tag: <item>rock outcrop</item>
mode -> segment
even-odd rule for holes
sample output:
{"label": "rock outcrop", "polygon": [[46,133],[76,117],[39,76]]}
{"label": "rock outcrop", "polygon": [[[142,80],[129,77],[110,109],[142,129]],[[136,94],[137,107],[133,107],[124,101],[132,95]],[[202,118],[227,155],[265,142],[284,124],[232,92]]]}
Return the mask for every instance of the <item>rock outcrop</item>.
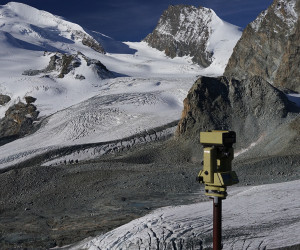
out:
{"label": "rock outcrop", "polygon": [[36,106],[30,103],[26,104],[19,102],[8,109],[5,114],[5,117],[0,120],[0,145],[4,141],[10,138],[17,138],[25,135],[31,132],[34,128],[33,122],[37,120],[39,113],[37,110]]}
{"label": "rock outcrop", "polygon": [[46,51],[45,56],[51,55],[49,63],[47,67],[41,70],[34,70],[30,69],[23,72],[23,75],[27,75],[32,76],[40,74],[47,74],[51,73],[56,76],[54,77],[63,78],[69,73],[73,74],[75,79],[84,80],[85,77],[76,73],[76,69],[80,67],[84,63],[101,79],[113,78],[114,74],[110,71],[98,60],[89,58],[80,52],[71,55],[67,54],[59,53],[47,53]]}
{"label": "rock outcrop", "polygon": [[203,77],[199,78],[190,90],[184,101],[184,109],[182,113],[182,117],[178,125],[177,132],[177,136],[192,141],[199,145],[199,132],[214,129],[228,129],[236,131],[238,139],[236,147],[244,147],[257,140],[265,132],[277,126],[288,113],[288,101],[285,95],[262,78],[257,76],[242,81],[231,79],[224,77],[217,78]]}
{"label": "rock outcrop", "polygon": [[11,100],[10,96],[6,95],[0,94],[0,105],[2,105],[2,106],[6,104]]}
{"label": "rock outcrop", "polygon": [[241,38],[234,49],[233,53],[228,62],[224,75],[240,80],[248,78],[255,75],[259,76],[278,87],[295,91],[300,92],[300,61],[299,57],[300,47],[300,23],[299,19],[300,13],[300,1],[296,0],[274,0],[273,4],[265,11],[260,14],[257,19],[248,25],[244,31]]}
{"label": "rock outcrop", "polygon": [[36,100],[37,99],[31,96],[25,96],[25,100],[27,104],[30,104],[35,102]]}
{"label": "rock outcrop", "polygon": [[283,54],[280,66],[278,68],[276,76],[274,80],[274,85],[280,87],[289,89],[300,93],[300,36],[300,20],[298,20],[296,27],[295,33],[290,36],[288,41],[286,47],[284,54]]}
{"label": "rock outcrop", "polygon": [[106,54],[104,53],[106,53],[102,45],[97,41],[90,35],[86,33],[79,30],[74,30],[70,32],[72,33],[71,34],[72,40],[81,40],[81,43],[86,46],[89,47],[94,50],[100,53]]}

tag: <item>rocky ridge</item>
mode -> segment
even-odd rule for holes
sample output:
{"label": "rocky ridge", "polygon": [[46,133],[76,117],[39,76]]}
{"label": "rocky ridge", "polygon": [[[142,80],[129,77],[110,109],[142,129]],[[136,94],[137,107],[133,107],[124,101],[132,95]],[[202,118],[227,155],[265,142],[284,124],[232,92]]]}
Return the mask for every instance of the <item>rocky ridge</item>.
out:
{"label": "rocky ridge", "polygon": [[262,78],[280,88],[300,92],[300,66],[299,62],[300,26],[300,2],[296,0],[275,0],[269,8],[258,16],[256,20],[249,24],[244,31],[241,38],[234,49],[232,56],[230,58],[224,74],[226,76],[241,80],[256,75]]}

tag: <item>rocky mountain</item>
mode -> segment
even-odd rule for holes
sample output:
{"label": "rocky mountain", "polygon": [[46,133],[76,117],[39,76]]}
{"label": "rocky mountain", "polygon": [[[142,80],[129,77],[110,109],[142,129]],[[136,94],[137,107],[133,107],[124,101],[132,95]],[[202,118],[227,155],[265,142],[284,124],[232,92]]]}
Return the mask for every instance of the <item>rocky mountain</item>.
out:
{"label": "rocky mountain", "polygon": [[224,74],[229,77],[241,80],[255,75],[260,76],[267,81],[281,88],[299,92],[300,90],[300,63],[299,59],[300,29],[300,1],[296,0],[275,0],[269,8],[258,16],[256,20],[249,24],[244,31],[241,38],[234,49],[232,56],[230,58]]}
{"label": "rocky mountain", "polygon": [[178,126],[177,133],[180,137],[187,138],[195,143],[199,142],[199,132],[202,131],[216,129],[228,129],[236,131],[238,138],[237,147],[244,147],[259,139],[267,130],[271,130],[279,124],[282,118],[286,117],[288,112],[288,101],[285,95],[274,87],[269,83],[260,77],[256,76],[241,81],[222,77],[217,78],[203,77],[199,78],[190,90],[184,101],[184,108],[181,119]]}
{"label": "rocky mountain", "polygon": [[[235,44],[240,37],[240,32],[236,26],[226,23],[217,16],[213,10],[207,8],[184,5],[171,5],[161,16],[156,27],[152,33],[147,36],[144,40],[152,47],[165,52],[166,55],[172,58],[179,56],[192,56],[192,61],[204,67],[207,67],[220,57],[223,57],[226,63]],[[222,55],[218,54],[222,51]]]}

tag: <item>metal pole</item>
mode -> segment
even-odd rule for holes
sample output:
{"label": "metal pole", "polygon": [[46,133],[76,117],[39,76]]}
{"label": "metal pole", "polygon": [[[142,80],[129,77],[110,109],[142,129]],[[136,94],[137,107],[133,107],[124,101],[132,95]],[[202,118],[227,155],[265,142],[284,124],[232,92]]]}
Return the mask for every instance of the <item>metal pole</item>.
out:
{"label": "metal pole", "polygon": [[214,197],[213,202],[213,250],[221,250],[222,248],[221,242],[222,234],[222,199],[218,197]]}

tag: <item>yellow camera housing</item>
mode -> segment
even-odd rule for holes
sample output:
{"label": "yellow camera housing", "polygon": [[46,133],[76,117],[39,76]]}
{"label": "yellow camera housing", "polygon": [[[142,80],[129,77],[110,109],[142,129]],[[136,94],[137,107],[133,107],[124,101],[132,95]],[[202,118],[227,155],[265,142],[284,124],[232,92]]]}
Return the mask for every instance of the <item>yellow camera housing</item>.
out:
{"label": "yellow camera housing", "polygon": [[204,132],[200,132],[200,143],[205,146],[209,145],[214,146],[223,146],[232,147],[232,143],[236,143],[236,133],[233,131],[227,131],[211,130],[213,131]]}
{"label": "yellow camera housing", "polygon": [[203,170],[200,171],[198,177],[198,181],[205,184],[206,195],[216,197],[226,198],[227,195],[226,190],[227,186],[229,186],[239,183],[238,178],[236,174],[232,169],[232,165],[231,164],[234,157],[234,151],[232,146],[236,141],[236,136],[235,132],[231,131],[226,131],[212,130],[214,131],[202,132],[200,134],[200,143],[204,146],[203,163]]}

